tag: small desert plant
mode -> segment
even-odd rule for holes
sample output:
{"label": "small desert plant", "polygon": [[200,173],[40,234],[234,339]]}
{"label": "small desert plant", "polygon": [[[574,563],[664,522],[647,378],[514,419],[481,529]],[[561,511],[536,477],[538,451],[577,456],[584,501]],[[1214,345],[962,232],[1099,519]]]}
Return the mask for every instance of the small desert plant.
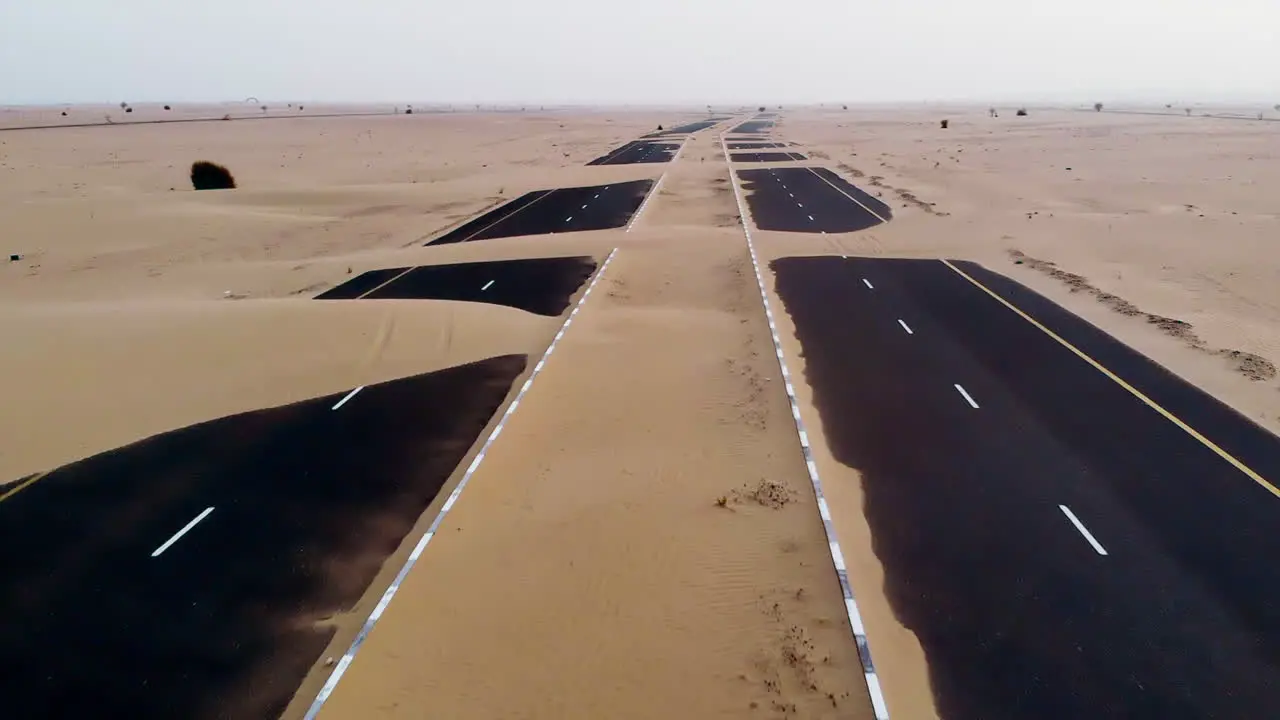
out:
{"label": "small desert plant", "polygon": [[1280,104],[1276,104],[1278,105],[1273,106],[1273,109],[1277,111],[1278,112],[1280,112]]}
{"label": "small desert plant", "polygon": [[410,106],[408,109],[407,107],[404,114],[409,115],[413,114],[413,110]]}
{"label": "small desert plant", "polygon": [[260,110],[265,114],[268,110],[268,106],[266,105],[262,105],[261,107],[260,105]]}
{"label": "small desert plant", "polygon": [[129,107],[125,108],[125,110],[126,113],[131,113],[133,112],[133,108]]}
{"label": "small desert plant", "polygon": [[119,103],[119,106],[122,111],[128,107],[128,103],[123,101]]}
{"label": "small desert plant", "polygon": [[195,190],[201,190],[234,189],[236,186],[234,178],[229,170],[222,166],[206,161],[198,161],[192,164],[190,174],[192,184]]}
{"label": "small desert plant", "polygon": [[949,124],[949,120],[943,119],[945,120],[941,120],[940,125],[941,125],[941,129],[948,129]]}
{"label": "small desert plant", "polygon": [[62,117],[67,117],[68,113],[66,111],[62,111],[61,114]]}
{"label": "small desert plant", "polygon": [[1016,111],[1015,115],[1021,117],[1027,116],[1029,114],[1025,108],[1020,108]]}
{"label": "small desert plant", "polygon": [[1185,112],[1187,116],[1191,116],[1192,112],[1192,108],[1184,108]]}
{"label": "small desert plant", "polygon": [[766,111],[766,107],[764,106],[759,106],[758,111],[760,112],[764,112]]}
{"label": "small desert plant", "polygon": [[303,111],[305,109],[303,105],[299,105],[298,107],[299,111]]}
{"label": "small desert plant", "polygon": [[1093,107],[1096,112],[1101,112],[1103,108],[1103,103],[1099,102],[1096,102]]}
{"label": "small desert plant", "polygon": [[663,131],[664,129],[662,125],[660,123],[657,127],[657,131]]}
{"label": "small desert plant", "polygon": [[166,104],[166,105],[162,106],[165,111],[169,111],[171,110],[171,106]]}

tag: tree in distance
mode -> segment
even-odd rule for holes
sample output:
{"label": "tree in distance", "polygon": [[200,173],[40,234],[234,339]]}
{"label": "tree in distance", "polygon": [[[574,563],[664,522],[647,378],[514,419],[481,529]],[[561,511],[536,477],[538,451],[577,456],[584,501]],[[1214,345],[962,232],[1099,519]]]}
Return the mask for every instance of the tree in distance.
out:
{"label": "tree in distance", "polygon": [[128,103],[124,101],[122,101],[119,105],[120,109],[123,110],[128,107]]}
{"label": "tree in distance", "polygon": [[765,106],[760,106],[758,110],[760,111],[758,112],[763,112],[767,109],[766,108]]}
{"label": "tree in distance", "polygon": [[197,161],[191,165],[190,177],[194,190],[201,190],[235,189],[236,184],[230,171],[224,167],[207,161]]}
{"label": "tree in distance", "polygon": [[1103,103],[1099,102],[1094,103],[1094,108],[1096,112],[1101,112],[1103,108]]}

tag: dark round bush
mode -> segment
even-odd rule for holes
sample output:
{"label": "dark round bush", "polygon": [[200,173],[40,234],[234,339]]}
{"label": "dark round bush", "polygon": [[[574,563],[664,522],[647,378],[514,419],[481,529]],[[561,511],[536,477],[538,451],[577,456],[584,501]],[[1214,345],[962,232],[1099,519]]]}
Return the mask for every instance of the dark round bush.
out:
{"label": "dark round bush", "polygon": [[198,161],[192,164],[190,175],[194,190],[227,189],[234,189],[236,186],[234,178],[229,170],[222,166],[206,161]]}

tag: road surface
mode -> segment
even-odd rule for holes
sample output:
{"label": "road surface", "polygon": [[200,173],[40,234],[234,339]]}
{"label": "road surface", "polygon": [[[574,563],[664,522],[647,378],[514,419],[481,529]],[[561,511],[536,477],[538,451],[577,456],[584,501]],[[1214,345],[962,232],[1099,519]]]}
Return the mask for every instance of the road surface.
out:
{"label": "road surface", "polygon": [[54,470],[0,503],[0,619],[0,694],[4,718],[276,718],[334,633],[325,619],[350,609],[459,464],[526,367],[525,356],[504,357],[182,428]]}
{"label": "road surface", "polygon": [[318,296],[321,300],[358,299],[434,299],[467,301],[503,305],[549,316],[558,316],[568,308],[571,298],[594,273],[597,264],[589,257],[556,257],[437,265],[371,270]]}
{"label": "road surface", "polygon": [[639,180],[598,186],[566,188],[530,192],[445,234],[423,244],[436,245],[504,237],[616,228],[624,226],[638,209],[654,184],[654,180]]}
{"label": "road surface", "polygon": [[864,230],[892,219],[891,210],[883,203],[825,168],[793,167],[738,171],[737,175],[744,183],[746,199],[756,226],[764,230],[837,233]]}
{"label": "road surface", "polygon": [[776,260],[777,290],[796,326],[824,432],[836,460],[860,470],[876,554],[884,565],[886,590],[897,614],[922,642],[942,717],[958,719],[1045,718],[1259,718],[1275,716],[1280,700],[1280,501],[1270,480],[1280,478],[1280,440],[1033,291],[970,263],[819,257]]}

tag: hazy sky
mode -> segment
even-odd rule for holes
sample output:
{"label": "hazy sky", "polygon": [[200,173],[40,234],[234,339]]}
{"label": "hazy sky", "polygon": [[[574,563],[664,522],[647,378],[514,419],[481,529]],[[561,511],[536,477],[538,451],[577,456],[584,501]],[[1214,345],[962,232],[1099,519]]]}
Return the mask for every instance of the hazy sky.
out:
{"label": "hazy sky", "polygon": [[245,98],[366,101],[584,103],[856,102],[947,99],[1195,101],[1249,97],[1280,104],[1280,0],[648,0],[622,3],[599,0],[0,0],[0,103],[237,100]]}

